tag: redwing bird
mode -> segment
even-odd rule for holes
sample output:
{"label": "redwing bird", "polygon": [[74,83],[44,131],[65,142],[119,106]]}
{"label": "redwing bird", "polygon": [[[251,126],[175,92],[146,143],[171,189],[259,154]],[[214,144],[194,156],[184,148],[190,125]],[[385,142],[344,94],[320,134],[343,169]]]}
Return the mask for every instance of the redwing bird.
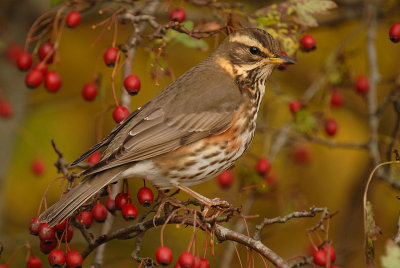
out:
{"label": "redwing bird", "polygon": [[[74,166],[102,147],[106,147],[99,162],[92,167],[80,173],[79,176],[84,178],[57,202],[40,215],[39,221],[48,223],[52,226],[66,219],[86,201],[104,187],[123,178],[134,177],[146,177],[157,189],[167,189],[177,187],[186,191],[191,191],[187,186],[198,184],[209,179],[230,168],[249,146],[254,136],[257,115],[265,90],[265,82],[277,65],[295,63],[292,59],[281,55],[279,45],[269,33],[259,29],[249,28],[236,31],[229,35],[210,56],[186,72],[151,100],[133,112],[118,125],[108,136],[70,165]],[[213,205],[213,200],[207,199],[209,204]]]}

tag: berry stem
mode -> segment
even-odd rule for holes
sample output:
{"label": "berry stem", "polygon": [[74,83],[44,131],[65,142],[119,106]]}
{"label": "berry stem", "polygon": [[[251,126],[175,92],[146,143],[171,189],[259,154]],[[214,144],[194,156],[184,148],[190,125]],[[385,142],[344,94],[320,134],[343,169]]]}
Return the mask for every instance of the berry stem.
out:
{"label": "berry stem", "polygon": [[161,229],[160,234],[161,237],[160,238],[161,247],[164,247],[163,233],[164,233],[165,228],[172,217],[179,211],[185,209],[183,208],[179,208],[175,210],[171,212],[171,213],[167,218],[164,223]]}
{"label": "berry stem", "polygon": [[196,213],[194,210],[193,215],[193,232],[191,240],[188,246],[187,252],[191,252],[190,251],[192,247],[193,244],[193,255],[194,255],[196,235],[197,231],[196,226],[197,221],[196,218]]}
{"label": "berry stem", "polygon": [[114,32],[113,36],[112,47],[115,47],[116,45],[118,33],[118,21],[116,17],[117,13],[118,12],[114,12],[112,16],[112,20],[114,23]]}
{"label": "berry stem", "polygon": [[42,205],[44,202],[45,204],[45,209],[47,209],[47,202],[46,197],[47,193],[52,185],[53,185],[56,180],[66,178],[63,176],[59,176],[61,177],[58,177],[52,180],[48,185],[46,189],[43,194],[39,207],[37,213],[37,217],[39,216],[41,211]]}
{"label": "berry stem", "polygon": [[26,247],[26,244],[22,244],[24,245],[21,245],[15,249],[11,256],[9,258],[6,263],[6,267],[9,267],[10,265],[10,264],[15,257],[21,250],[22,248]]}
{"label": "berry stem", "polygon": [[[28,51],[30,41],[31,42],[33,38],[32,37],[33,33],[39,28],[38,25],[40,22],[45,21],[44,19],[48,16],[49,17],[56,13],[56,11],[48,11],[43,14],[36,19],[30,28],[28,32],[26,40],[25,39],[24,51]],[[46,32],[47,31],[43,31],[43,36]],[[40,36],[42,35],[41,33]]]}
{"label": "berry stem", "polygon": [[205,247],[203,257],[205,260],[207,251],[208,243],[208,239],[207,241],[208,236],[208,232],[206,232],[205,239]]}

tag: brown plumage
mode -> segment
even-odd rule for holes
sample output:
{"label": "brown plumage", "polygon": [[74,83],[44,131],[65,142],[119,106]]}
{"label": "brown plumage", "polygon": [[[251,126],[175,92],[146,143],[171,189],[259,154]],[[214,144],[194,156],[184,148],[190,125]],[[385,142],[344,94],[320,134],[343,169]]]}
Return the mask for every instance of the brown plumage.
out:
{"label": "brown plumage", "polygon": [[102,188],[110,183],[126,177],[145,177],[156,187],[160,189],[173,188],[176,183],[189,186],[211,178],[230,167],[240,157],[250,144],[254,134],[256,117],[265,88],[265,81],[276,65],[287,63],[295,63],[291,59],[281,56],[277,42],[265,31],[257,29],[243,29],[230,34],[217,49],[206,59],[186,72],[150,101],[132,113],[113,130],[109,136],[72,163],[74,165],[82,161],[100,148],[107,146],[98,164],[82,172],[83,180],[40,216],[39,220],[54,225],[68,217],[80,206]]}

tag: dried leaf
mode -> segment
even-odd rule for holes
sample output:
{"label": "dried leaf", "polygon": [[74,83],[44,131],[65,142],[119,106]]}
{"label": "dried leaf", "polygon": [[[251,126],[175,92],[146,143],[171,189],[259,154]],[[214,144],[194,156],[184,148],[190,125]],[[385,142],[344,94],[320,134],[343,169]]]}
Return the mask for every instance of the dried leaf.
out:
{"label": "dried leaf", "polygon": [[380,236],[381,232],[381,231],[379,227],[376,223],[374,217],[374,215],[371,202],[367,201],[366,210],[366,229],[365,231],[367,236],[372,240],[376,240],[379,234]]}
{"label": "dried leaf", "polygon": [[288,10],[288,14],[294,15],[294,20],[299,24],[308,27],[314,27],[318,26],[317,20],[315,19],[314,15],[323,13],[329,10],[337,7],[336,3],[332,1],[328,0],[292,0],[288,3],[294,4]]}
{"label": "dried leaf", "polygon": [[386,268],[396,268],[400,267],[400,247],[395,244],[393,240],[388,240],[386,244],[386,254],[382,256],[381,257],[381,262],[383,267]]}

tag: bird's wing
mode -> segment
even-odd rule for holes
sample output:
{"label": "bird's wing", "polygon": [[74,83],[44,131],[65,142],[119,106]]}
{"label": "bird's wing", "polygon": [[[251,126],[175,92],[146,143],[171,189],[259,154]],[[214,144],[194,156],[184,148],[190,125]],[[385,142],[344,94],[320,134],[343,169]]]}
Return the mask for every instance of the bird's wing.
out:
{"label": "bird's wing", "polygon": [[144,109],[147,104],[143,105],[145,106],[140,107],[127,116],[126,118],[117,125],[116,125],[112,131],[108,136],[98,143],[91,148],[77,159],[73,162],[72,161],[71,166],[74,166],[79,163],[83,161],[87,158],[92,154],[108,144],[110,144],[111,140],[118,134],[121,129],[125,126],[142,110]]}
{"label": "bird's wing", "polygon": [[[232,124],[233,116],[243,102],[243,97],[233,79],[223,70],[210,70],[209,65],[203,65],[199,64],[183,75],[147,104],[145,108],[135,117],[125,123],[111,138],[107,140],[108,146],[104,152],[101,160],[94,166],[86,171],[81,175],[88,175],[121,165],[151,158],[175,150],[180,147],[217,133],[223,132]],[[207,81],[202,83],[194,83],[192,78],[202,74],[200,81]]]}

